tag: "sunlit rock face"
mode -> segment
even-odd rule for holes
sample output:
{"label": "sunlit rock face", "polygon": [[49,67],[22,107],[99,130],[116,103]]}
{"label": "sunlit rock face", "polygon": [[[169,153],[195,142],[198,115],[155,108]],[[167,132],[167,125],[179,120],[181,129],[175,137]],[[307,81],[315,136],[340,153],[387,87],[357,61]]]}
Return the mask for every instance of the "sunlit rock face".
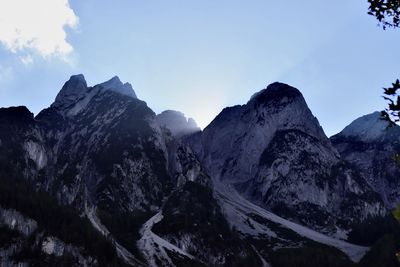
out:
{"label": "sunlit rock face", "polygon": [[191,118],[186,118],[182,112],[171,110],[167,110],[157,115],[157,120],[161,127],[164,127],[170,131],[172,135],[176,137],[180,137],[197,132],[201,130],[197,125],[195,121]]}
{"label": "sunlit rock face", "polygon": [[53,104],[53,106],[61,108],[67,108],[79,101],[80,98],[86,94],[88,89],[86,81],[83,75],[79,74],[80,75],[75,75],[70,77],[70,78],[64,85],[56,97],[55,101]]}
{"label": "sunlit rock face", "polygon": [[[155,113],[142,101],[138,99],[130,84],[121,82],[118,77],[92,87],[88,87],[83,75],[74,75],[66,82],[50,107],[42,111],[35,117],[24,107],[4,109],[0,110],[0,120],[5,122],[0,125],[3,130],[0,134],[1,146],[4,159],[1,163],[7,170],[8,163],[14,161],[16,175],[21,174],[30,179],[36,179],[39,186],[55,194],[61,203],[74,205],[83,208],[87,203],[109,209],[128,210],[158,210],[163,200],[171,191],[177,183],[184,184],[186,180],[196,181],[198,177],[207,185],[206,178],[190,149],[166,135],[157,121]],[[170,149],[175,155],[170,155]],[[190,120],[187,125],[192,126]]]}
{"label": "sunlit rock face", "polygon": [[94,87],[98,87],[102,90],[108,90],[112,91],[128,96],[132,98],[137,98],[137,97],[130,83],[122,83],[119,78],[118,76],[114,76],[113,78],[107,81],[96,86]]}
{"label": "sunlit rock face", "polygon": [[247,104],[224,109],[201,134],[196,134],[188,139],[212,178],[223,183],[232,185],[248,199],[282,216],[320,230],[333,233],[338,225],[348,230],[353,224],[364,220],[371,216],[384,216],[386,210],[379,196],[371,189],[358,172],[348,167],[324,133],[318,122],[309,109],[302,95],[297,89],[282,83],[274,83],[251,97]]}
{"label": "sunlit rock face", "polygon": [[164,192],[168,193],[172,185],[172,181],[166,170],[165,146],[160,129],[155,122],[155,115],[145,102],[138,100],[130,84],[124,84],[116,77],[104,83],[88,88],[82,75],[72,76],[63,87],[50,108],[44,110],[35,118],[37,123],[45,134],[47,143],[51,151],[51,158],[47,160],[50,165],[46,170],[49,178],[44,181],[46,187],[51,189],[62,203],[73,204],[80,206],[86,202],[101,206],[106,209],[142,210],[155,208],[160,205]]}
{"label": "sunlit rock face", "polygon": [[395,155],[400,153],[400,127],[396,125],[389,127],[389,123],[381,118],[380,112],[375,112],[359,118],[354,121],[341,132],[331,138],[332,142],[345,160],[355,166],[363,175],[372,188],[379,193],[388,208],[393,209],[400,201],[400,164],[394,159]]}
{"label": "sunlit rock face", "polygon": [[107,91],[115,92],[121,95],[128,96],[135,99],[137,98],[135,93],[130,83],[122,83],[119,78],[116,76],[109,80],[103,83],[96,85],[92,87],[88,87],[85,79],[83,75],[80,74],[71,76],[69,80],[65,84],[57,95],[55,101],[51,106],[51,107],[55,108],[60,111],[64,111],[62,115],[69,115],[69,116],[78,114],[81,111],[85,109],[94,96]]}

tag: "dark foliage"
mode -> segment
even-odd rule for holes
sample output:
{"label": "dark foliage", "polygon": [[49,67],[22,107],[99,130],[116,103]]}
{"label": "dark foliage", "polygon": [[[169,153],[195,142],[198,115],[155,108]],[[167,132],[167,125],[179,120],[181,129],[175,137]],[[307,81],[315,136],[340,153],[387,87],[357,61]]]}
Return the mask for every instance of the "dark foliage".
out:
{"label": "dark foliage", "polygon": [[0,225],[0,248],[5,247],[6,247],[11,244],[20,236],[19,232],[16,231]]}
{"label": "dark foliage", "polygon": [[382,115],[383,119],[389,121],[392,125],[396,123],[400,122],[400,82],[398,78],[395,83],[393,83],[391,87],[385,88],[384,89],[384,99],[388,101],[388,106],[383,112],[382,110]]}
{"label": "dark foliage", "polygon": [[400,232],[400,226],[397,222],[392,215],[389,215],[385,217],[378,217],[370,218],[366,220],[359,224],[353,225],[352,230],[348,236],[348,240],[353,243],[361,245],[369,246],[375,243],[381,238],[386,235],[392,235],[397,232]]}
{"label": "dark foliage", "polygon": [[194,260],[188,260],[188,258],[184,257],[183,258],[180,254],[172,252],[167,250],[167,253],[170,258],[175,265],[175,266],[184,267],[205,267],[207,266],[203,264]]}
{"label": "dark foliage", "polygon": [[[384,29],[388,28],[396,28],[400,27],[400,0],[368,0],[369,5],[369,9],[368,13],[376,18],[380,23]],[[388,102],[388,107],[382,113],[382,117],[393,124],[400,121],[400,96],[399,92],[400,86],[400,82],[398,78],[392,85],[392,87],[384,88],[384,97]]]}
{"label": "dark foliage", "polygon": [[386,235],[379,240],[368,252],[361,261],[359,265],[361,267],[399,267],[400,265],[399,261],[396,258],[396,253],[400,248],[400,243],[399,234],[397,233],[396,235],[390,234],[392,235]]}
{"label": "dark foliage", "polygon": [[286,267],[290,266],[303,267],[322,267],[320,266],[329,267],[355,267],[356,265],[351,262],[344,254],[337,250],[326,247],[303,247],[301,248],[294,248],[280,249],[272,253],[270,257],[271,265],[275,267]]}
{"label": "dark foliage", "polygon": [[[114,248],[100,233],[95,230],[86,218],[81,218],[77,212],[71,207],[58,205],[56,201],[44,191],[37,191],[33,190],[34,186],[27,181],[15,177],[11,178],[0,172],[0,204],[3,208],[14,209],[20,212],[26,216],[38,222],[39,230],[51,235],[57,237],[66,243],[85,248],[88,253],[98,259],[100,265],[108,265],[119,261]],[[38,255],[35,251],[31,251],[31,248],[27,248],[21,255]]]}
{"label": "dark foliage", "polygon": [[174,193],[165,204],[163,209],[164,219],[160,222],[154,225],[153,231],[162,236],[174,235],[179,237],[182,234],[191,234],[196,237],[192,242],[196,249],[192,252],[189,248],[188,252],[199,257],[204,263],[210,259],[202,258],[198,253],[205,253],[211,257],[222,256],[226,258],[225,266],[259,266],[261,262],[251,247],[243,240],[241,240],[237,232],[232,231],[213,195],[212,190],[199,184],[192,182],[187,182],[184,187]]}
{"label": "dark foliage", "polygon": [[399,223],[400,221],[400,203],[393,212],[394,217],[396,218]]}
{"label": "dark foliage", "polygon": [[388,27],[399,27],[400,25],[400,1],[398,0],[368,0],[369,5],[369,9],[368,14],[369,14],[375,17],[381,24],[384,29]]}
{"label": "dark foliage", "polygon": [[98,215],[102,222],[107,228],[110,232],[121,244],[132,252],[136,256],[140,259],[144,259],[142,255],[138,249],[136,243],[141,237],[139,231],[143,224],[145,222],[154,215],[152,212],[144,212],[140,211],[132,212],[119,213],[116,211],[112,213],[102,210],[98,210]]}
{"label": "dark foliage", "polygon": [[29,266],[36,267],[49,267],[54,266],[61,267],[78,266],[79,264],[76,259],[72,256],[67,254],[57,257],[52,255],[48,255],[42,252],[40,246],[35,246],[34,241],[35,243],[35,237],[31,235],[23,244],[22,249],[15,254],[12,257],[15,262],[24,262],[29,264]]}

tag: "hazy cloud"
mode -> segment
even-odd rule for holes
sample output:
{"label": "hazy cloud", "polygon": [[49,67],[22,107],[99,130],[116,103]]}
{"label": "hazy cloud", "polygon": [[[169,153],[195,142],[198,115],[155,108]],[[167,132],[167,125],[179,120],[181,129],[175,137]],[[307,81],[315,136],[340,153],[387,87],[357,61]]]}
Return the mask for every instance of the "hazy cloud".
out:
{"label": "hazy cloud", "polygon": [[33,63],[33,60],[32,56],[28,54],[29,55],[21,56],[19,58],[24,65],[29,65]]}
{"label": "hazy cloud", "polygon": [[75,28],[78,23],[78,18],[69,5],[68,0],[0,0],[0,41],[6,49],[14,53],[24,52],[24,56],[20,57],[21,61],[25,64],[32,64],[32,56],[26,53],[37,53],[44,57],[46,57],[54,55],[64,57],[73,51],[71,44],[67,42],[66,37],[65,27]]}
{"label": "hazy cloud", "polygon": [[[14,75],[13,70],[12,68],[8,66],[4,66],[0,65],[0,84],[12,80]],[[0,89],[1,91],[1,87]]]}

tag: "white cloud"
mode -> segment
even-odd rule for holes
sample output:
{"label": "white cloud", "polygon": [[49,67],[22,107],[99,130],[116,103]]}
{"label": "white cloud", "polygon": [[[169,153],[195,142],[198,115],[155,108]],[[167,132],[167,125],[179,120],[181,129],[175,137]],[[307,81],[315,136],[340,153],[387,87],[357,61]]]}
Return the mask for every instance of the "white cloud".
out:
{"label": "white cloud", "polygon": [[66,37],[65,27],[76,28],[79,19],[69,5],[68,0],[0,0],[0,41],[6,49],[14,53],[24,52],[25,56],[19,58],[25,64],[30,64],[33,60],[31,55],[26,55],[26,53],[38,53],[44,57],[55,55],[64,58],[73,51],[73,47],[67,42]]}
{"label": "white cloud", "polygon": [[33,58],[32,56],[28,54],[29,55],[21,56],[19,57],[21,61],[24,65],[29,65],[33,63]]}

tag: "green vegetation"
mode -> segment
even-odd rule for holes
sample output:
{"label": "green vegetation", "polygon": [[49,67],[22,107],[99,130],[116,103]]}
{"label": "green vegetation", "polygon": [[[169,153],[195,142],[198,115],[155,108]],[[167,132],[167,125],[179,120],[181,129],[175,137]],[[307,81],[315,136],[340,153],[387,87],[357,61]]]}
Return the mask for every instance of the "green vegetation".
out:
{"label": "green vegetation", "polygon": [[290,248],[280,249],[276,251],[271,251],[270,260],[271,265],[275,267],[285,267],[289,266],[304,267],[318,267],[322,266],[327,267],[399,267],[400,265],[396,258],[395,254],[398,249],[399,243],[398,235],[386,235],[376,242],[359,263],[354,263],[342,252],[336,249],[321,245],[316,243],[300,248]]}
{"label": "green vegetation", "polygon": [[0,225],[0,248],[9,246],[11,244],[20,236],[19,232],[12,230],[7,227],[3,226]]}
{"label": "green vegetation", "polygon": [[280,249],[272,253],[270,257],[271,265],[275,267],[286,267],[290,266],[303,267],[318,267],[322,266],[327,267],[354,267],[356,266],[348,259],[346,255],[339,251],[328,247],[303,247],[301,248],[294,248]]}
{"label": "green vegetation", "polygon": [[[34,185],[25,180],[14,177],[12,179],[0,172],[0,206],[7,209],[14,209],[37,222],[39,227],[38,231],[42,231],[48,235],[54,236],[67,243],[84,248],[88,254],[97,258],[99,265],[104,266],[121,265],[112,244],[105,239],[101,234],[94,229],[89,221],[85,218],[81,218],[76,210],[69,206],[61,206],[47,193],[41,190],[33,191]],[[40,251],[36,251],[32,244],[27,244],[26,248],[20,253],[19,258],[33,262],[41,255]],[[1,231],[1,239],[8,239],[13,238],[13,234],[9,232]]]}
{"label": "green vegetation", "polygon": [[361,223],[356,224],[352,226],[352,230],[348,236],[348,240],[353,243],[366,246],[370,246],[374,244],[385,235],[389,235],[394,233],[400,229],[399,225],[395,219],[390,215],[384,217],[378,217],[370,218],[366,220]]}
{"label": "green vegetation", "polygon": [[144,260],[143,256],[137,247],[136,242],[141,238],[139,231],[142,225],[150,218],[155,214],[151,212],[143,212],[141,211],[120,213],[116,211],[112,213],[103,210],[99,210],[98,215],[101,221],[115,238],[119,242],[138,258]]}
{"label": "green vegetation", "polygon": [[[399,223],[400,223],[400,203],[395,210],[393,212],[394,217],[396,218]],[[396,256],[399,263],[400,261],[400,250],[398,250],[396,254]]]}
{"label": "green vegetation", "polygon": [[12,259],[16,262],[28,262],[29,266],[36,267],[50,267],[55,266],[60,267],[79,266],[79,261],[71,255],[67,254],[57,257],[52,255],[48,255],[42,252],[40,246],[35,246],[35,236],[33,235],[28,238],[24,242],[20,251],[13,255]]}
{"label": "green vegetation", "polygon": [[379,240],[368,252],[360,262],[359,266],[364,267],[399,267],[400,265],[396,258],[396,251],[398,251],[399,241],[399,235],[398,233],[394,235],[392,234],[386,235]]}
{"label": "green vegetation", "polygon": [[[386,216],[386,224],[378,223],[373,227],[377,230],[380,226],[381,237],[374,244],[368,252],[360,262],[359,266],[364,267],[400,267],[400,257],[399,253],[400,249],[400,225],[397,223],[400,219],[400,205],[393,212],[393,216]],[[358,233],[363,234],[366,236],[374,235],[375,231],[368,229],[364,229]]]}
{"label": "green vegetation", "polygon": [[400,224],[400,203],[395,210],[393,212],[394,217],[399,221]]}
{"label": "green vegetation", "polygon": [[196,256],[203,262],[208,263],[213,258],[219,258],[224,257],[226,261],[224,266],[260,266],[261,262],[255,252],[245,240],[241,240],[239,234],[231,229],[220,209],[220,207],[214,197],[211,189],[203,186],[194,182],[187,182],[182,188],[174,192],[169,198],[165,204],[163,209],[164,219],[153,226],[152,230],[161,236],[166,236],[171,235],[178,238],[183,235],[189,234],[195,238],[191,240],[191,245],[188,249],[189,253]]}

